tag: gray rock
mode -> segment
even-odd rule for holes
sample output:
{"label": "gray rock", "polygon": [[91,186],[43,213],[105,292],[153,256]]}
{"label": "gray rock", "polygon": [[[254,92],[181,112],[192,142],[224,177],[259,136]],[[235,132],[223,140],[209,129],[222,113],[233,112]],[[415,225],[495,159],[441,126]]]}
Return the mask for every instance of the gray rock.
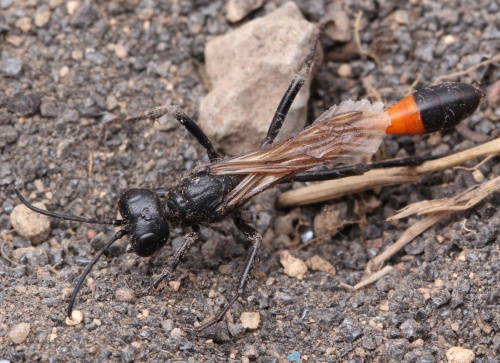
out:
{"label": "gray rock", "polygon": [[91,3],[85,3],[76,12],[71,20],[72,25],[78,28],[87,28],[91,26],[99,17],[99,13],[94,6],[91,5]]}
{"label": "gray rock", "polygon": [[122,362],[125,363],[131,363],[135,361],[136,351],[136,349],[131,345],[126,345],[120,352],[120,357]]}
{"label": "gray rock", "polygon": [[[233,155],[257,147],[265,136],[270,123],[281,98],[294,76],[301,68],[306,55],[310,49],[316,26],[306,21],[294,3],[288,3],[267,16],[251,21],[231,33],[215,38],[207,44],[205,51],[206,67],[208,76],[213,88],[202,102],[200,112],[200,124],[212,141],[228,153]],[[303,128],[305,122],[307,102],[309,95],[309,80],[302,88],[291,108],[280,135],[288,135]]]}
{"label": "gray rock", "polygon": [[5,145],[10,144],[16,141],[18,137],[18,133],[13,126],[9,125],[3,125],[5,126],[0,126],[0,147],[4,147]]}
{"label": "gray rock", "polygon": [[8,110],[15,113],[18,116],[28,116],[36,113],[39,109],[41,101],[40,95],[35,93],[23,94],[17,93],[12,96],[7,98],[5,102],[5,105]]}
{"label": "gray rock", "polygon": [[42,100],[41,103],[40,108],[40,112],[42,116],[47,117],[54,118],[58,116],[59,112],[57,105],[53,102],[46,100]]}
{"label": "gray rock", "polygon": [[14,260],[21,264],[27,264],[33,267],[41,267],[45,266],[49,263],[49,259],[48,254],[46,249],[33,247],[29,246],[31,247],[20,248],[13,250],[12,256]]}
{"label": "gray rock", "polygon": [[3,163],[0,163],[0,185],[6,185],[11,183],[13,182],[14,178],[12,174],[12,170],[13,168],[12,163],[5,162],[1,162]]}
{"label": "gray rock", "polygon": [[0,7],[1,9],[5,9],[9,8],[12,4],[12,0],[1,0],[0,3]]}
{"label": "gray rock", "polygon": [[17,77],[21,74],[23,65],[23,63],[21,59],[14,57],[11,57],[3,59],[2,64],[2,70],[5,75],[12,77]]}

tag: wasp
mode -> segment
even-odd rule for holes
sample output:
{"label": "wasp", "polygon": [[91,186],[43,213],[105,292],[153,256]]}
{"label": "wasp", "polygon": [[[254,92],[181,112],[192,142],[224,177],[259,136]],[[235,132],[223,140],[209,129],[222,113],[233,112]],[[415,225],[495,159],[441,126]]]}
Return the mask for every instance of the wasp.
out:
{"label": "wasp", "polygon": [[201,128],[187,115],[176,106],[162,106],[126,121],[157,119],[168,113],[182,124],[207,152],[210,164],[199,166],[182,178],[175,187],[154,189],[129,189],[123,192],[118,201],[118,208],[122,219],[109,219],[84,218],[52,212],[35,207],[15,188],[16,193],[22,203],[35,212],[51,217],[78,222],[104,224],[122,227],[93,258],[76,282],[68,307],[67,316],[71,317],[78,292],[90,271],[103,254],[115,242],[125,236],[129,236],[130,244],[127,252],[132,252],[141,257],[148,257],[160,250],[168,242],[170,227],[175,226],[190,227],[192,231],[186,235],[184,243],[174,254],[165,269],[143,291],[137,292],[140,296],[148,294],[175,271],[182,258],[193,244],[197,241],[200,228],[230,218],[252,246],[243,269],[235,292],[214,318],[194,329],[197,333],[220,322],[233,304],[245,291],[255,259],[263,238],[242,216],[242,206],[253,197],[281,183],[297,180],[304,181],[329,180],[363,173],[372,168],[399,165],[411,165],[421,163],[423,158],[411,158],[365,165],[343,166],[325,170],[310,170],[326,163],[330,165],[348,164],[370,156],[378,149],[384,137],[389,134],[419,134],[452,128],[475,111],[484,98],[484,93],[476,87],[462,83],[446,83],[419,90],[386,109],[380,103],[372,105],[366,99],[358,102],[346,101],[327,110],[308,127],[280,141],[275,142],[290,107],[303,84],[310,69],[312,56],[309,55],[302,70],[295,76],[284,95],[271,122],[266,136],[258,149],[233,157],[225,158],[218,152]]}

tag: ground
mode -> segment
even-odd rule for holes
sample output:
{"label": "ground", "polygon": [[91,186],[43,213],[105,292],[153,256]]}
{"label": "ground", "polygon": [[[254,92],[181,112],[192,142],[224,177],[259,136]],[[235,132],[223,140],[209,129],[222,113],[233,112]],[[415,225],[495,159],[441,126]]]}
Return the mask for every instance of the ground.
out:
{"label": "ground", "polygon": [[[256,198],[248,208],[248,215],[266,236],[247,294],[236,303],[225,321],[198,336],[176,326],[176,321],[190,326],[214,314],[233,290],[248,247],[238,234],[226,237],[204,228],[201,243],[193,248],[173,279],[181,282],[178,290],[166,284],[150,296],[133,301],[118,297],[127,284],[138,286],[160,271],[172,253],[170,244],[151,259],[126,253],[126,241],[112,248],[95,267],[75,306],[85,314],[81,325],[67,326],[64,319],[72,283],[95,253],[113,235],[113,228],[51,219],[51,236],[30,253],[13,260],[15,250],[31,245],[12,230],[9,214],[19,202],[12,191],[16,185],[33,201],[45,201],[47,209],[82,216],[117,217],[117,202],[120,192],[132,186],[150,187],[173,186],[180,175],[205,161],[203,151],[181,127],[173,122],[159,127],[149,123],[125,124],[110,121],[117,116],[134,115],[161,104],[177,104],[196,119],[201,98],[208,92],[203,83],[203,50],[208,39],[237,27],[225,19],[223,1],[171,1],[159,2],[132,0],[103,2],[23,1],[0,0],[1,53],[0,104],[1,149],[0,182],[2,254],[0,272],[0,359],[9,361],[74,362],[108,361],[137,362],[213,362],[228,361],[285,362],[296,351],[304,362],[441,362],[450,346],[473,349],[477,362],[497,362],[500,351],[500,326],[499,195],[494,195],[467,212],[457,213],[424,233],[390,261],[394,272],[359,292],[347,291],[340,283],[355,285],[363,276],[367,261],[397,239],[416,219],[390,224],[384,219],[409,203],[424,199],[450,197],[478,183],[469,170],[449,170],[425,176],[421,184],[391,187],[299,209],[277,211],[272,207],[278,191]],[[314,79],[309,121],[340,100],[379,95],[388,105],[406,95],[415,81],[414,89],[431,84],[439,76],[462,71],[500,53],[499,4],[493,1],[409,1],[404,3],[385,1],[345,1],[342,5],[352,23],[360,10],[365,21],[359,32],[363,48],[376,56],[356,56],[356,43],[342,44],[323,38],[325,59]],[[438,136],[393,137],[386,139],[380,152],[385,158],[443,153],[467,148],[498,136],[494,104],[486,104],[461,129],[445,132]],[[309,228],[320,213],[334,213],[344,220],[360,220],[294,254],[304,261],[317,254],[336,266],[337,275],[310,271],[301,281],[285,275],[279,261],[280,250],[293,248],[297,221]],[[493,63],[449,79],[488,86],[499,80],[500,68]],[[327,12],[327,2],[310,0],[299,4],[307,19],[317,21]],[[245,331],[238,322],[242,312],[259,312],[261,320],[258,329]],[[30,333],[19,345],[12,342],[8,334],[19,323],[29,323]],[[269,0],[242,22],[273,11],[282,1]],[[479,168],[486,179],[499,174],[498,160],[492,159]],[[176,247],[185,231],[174,228],[171,239]]]}

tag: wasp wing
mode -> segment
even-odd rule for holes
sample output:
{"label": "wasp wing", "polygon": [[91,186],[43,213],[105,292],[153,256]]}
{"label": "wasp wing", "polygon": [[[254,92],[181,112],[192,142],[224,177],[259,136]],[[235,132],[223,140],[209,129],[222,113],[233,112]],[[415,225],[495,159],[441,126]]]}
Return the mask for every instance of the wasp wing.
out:
{"label": "wasp wing", "polygon": [[333,106],[317,119],[313,124],[281,141],[253,151],[217,162],[208,166],[210,173],[214,175],[224,175],[247,174],[242,180],[225,198],[226,208],[232,208],[247,201],[254,196],[272,187],[281,181],[301,172],[315,167],[327,162],[338,164],[350,163],[373,154],[377,150],[386,134],[385,130],[390,123],[390,119],[380,103],[372,105],[366,100],[356,102],[352,101],[344,101],[338,106]]}

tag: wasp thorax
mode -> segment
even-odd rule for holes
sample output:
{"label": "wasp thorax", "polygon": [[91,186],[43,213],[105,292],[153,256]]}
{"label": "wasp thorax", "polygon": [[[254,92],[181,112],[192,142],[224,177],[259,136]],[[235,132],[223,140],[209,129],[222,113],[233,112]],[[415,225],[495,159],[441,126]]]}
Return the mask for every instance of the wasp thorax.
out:
{"label": "wasp thorax", "polygon": [[150,256],[157,251],[167,243],[169,236],[169,226],[166,219],[161,212],[160,200],[157,194],[150,190],[146,189],[130,189],[121,194],[119,201],[119,210],[126,223],[126,228],[129,233],[131,242],[130,252],[133,252],[142,257]]}

